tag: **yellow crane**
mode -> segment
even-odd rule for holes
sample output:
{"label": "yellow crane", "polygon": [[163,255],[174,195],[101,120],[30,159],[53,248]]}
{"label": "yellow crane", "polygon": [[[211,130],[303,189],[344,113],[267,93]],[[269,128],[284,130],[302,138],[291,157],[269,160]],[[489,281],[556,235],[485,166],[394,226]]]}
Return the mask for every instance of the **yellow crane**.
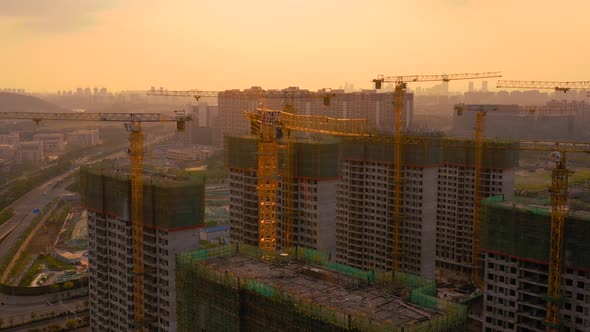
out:
{"label": "yellow crane", "polygon": [[[279,153],[277,129],[339,136],[368,136],[367,119],[340,119],[320,116],[297,115],[292,113],[259,107],[255,112],[245,112],[245,116],[250,119],[253,133],[259,136],[258,148],[257,187],[259,202],[259,245],[263,252],[265,257],[272,257],[277,252],[277,198],[280,175],[278,166],[279,158]],[[288,226],[285,239],[291,236]],[[285,181],[293,181],[290,177]]]}
{"label": "yellow crane", "polygon": [[[474,132],[475,153],[474,174],[474,197],[473,220],[473,236],[472,241],[473,245],[472,258],[472,280],[475,285],[481,288],[481,272],[480,237],[479,237],[481,221],[481,200],[484,198],[482,194],[481,181],[483,154],[483,142],[485,119],[486,114],[491,111],[497,111],[499,105],[491,104],[465,104],[461,103],[454,106],[456,113],[460,116],[466,111],[476,112]],[[543,106],[519,106],[518,111],[526,112],[532,115],[538,112],[545,112],[549,113],[558,112],[573,112],[573,108],[569,107]]]}
{"label": "yellow crane", "polygon": [[135,329],[139,331],[145,330],[144,290],[143,237],[143,142],[142,122],[175,122],[178,131],[184,131],[186,122],[192,119],[182,112],[178,112],[173,116],[154,113],[50,113],[28,112],[1,112],[0,119],[24,119],[33,120],[37,125],[42,121],[100,121],[123,122],[130,134],[129,139],[130,147],[129,147],[131,170],[131,212],[132,234],[134,293],[134,313]]}
{"label": "yellow crane", "polygon": [[376,89],[381,89],[383,83],[395,83],[393,102],[395,118],[394,133],[394,215],[393,254],[393,272],[400,270],[400,231],[402,215],[401,210],[401,202],[403,183],[402,169],[403,129],[403,120],[404,100],[406,92],[407,83],[414,82],[422,82],[435,81],[448,82],[452,80],[464,80],[502,77],[500,72],[487,72],[483,73],[468,73],[433,75],[386,76],[380,76],[373,80]]}
{"label": "yellow crane", "polygon": [[[337,95],[328,89],[326,89],[315,92],[304,90],[287,89],[285,90],[252,90],[240,91],[238,95],[226,94],[224,98],[249,98],[262,101],[266,99],[282,99],[283,108],[283,112],[292,113],[296,113],[295,103],[296,99],[323,99],[323,106],[331,106],[331,99]],[[291,163],[286,163],[283,185],[283,218],[285,226],[285,232],[283,240],[283,246],[287,248],[291,246],[292,242],[293,219],[295,213],[292,194],[293,190],[293,171]],[[203,97],[217,97],[222,91],[180,90],[166,90],[162,88],[158,90],[152,87],[147,94],[153,96],[184,97],[193,97],[197,100]],[[291,132],[288,128],[284,128],[286,132],[284,136],[287,156],[292,155]],[[275,155],[274,145],[270,144],[263,150],[259,150],[260,155]],[[259,123],[255,121],[251,123],[251,130],[253,134],[258,134],[259,127]],[[260,158],[259,161],[270,160],[267,158]],[[262,176],[267,176],[261,168]],[[268,241],[259,242],[266,245]],[[259,189],[264,188],[261,183]],[[276,233],[272,238],[276,238]],[[267,128],[262,130],[271,130]]]}
{"label": "yellow crane", "polygon": [[[561,151],[556,148],[557,153],[553,154],[555,165],[552,171],[552,181],[550,189],[552,206],[551,217],[551,236],[549,258],[548,295],[546,321],[547,331],[558,331],[560,322],[559,315],[561,295],[561,279],[563,263],[563,232],[565,219],[567,212],[568,178],[569,171],[566,166],[566,151]],[[497,83],[497,88],[532,89],[550,89],[566,93],[571,90],[586,90],[590,89],[590,81],[566,82],[544,81],[525,81],[499,80]]]}

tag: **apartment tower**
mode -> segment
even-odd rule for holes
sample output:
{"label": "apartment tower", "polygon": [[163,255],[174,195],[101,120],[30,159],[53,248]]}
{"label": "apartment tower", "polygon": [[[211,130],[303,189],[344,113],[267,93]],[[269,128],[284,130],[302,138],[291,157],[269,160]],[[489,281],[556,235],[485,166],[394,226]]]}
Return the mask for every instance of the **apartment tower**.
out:
{"label": "apartment tower", "polygon": [[[90,326],[93,331],[126,331],[133,330],[136,323],[134,319],[133,268],[130,210],[130,173],[124,169],[118,169],[113,165],[100,164],[81,168],[82,201],[88,212],[89,262]],[[203,225],[204,213],[204,177],[201,173],[173,176],[144,174],[144,249],[143,262],[145,270],[144,279],[144,297],[145,319],[143,323],[149,331],[177,331],[176,282],[176,255],[182,252],[199,248],[199,228]]]}

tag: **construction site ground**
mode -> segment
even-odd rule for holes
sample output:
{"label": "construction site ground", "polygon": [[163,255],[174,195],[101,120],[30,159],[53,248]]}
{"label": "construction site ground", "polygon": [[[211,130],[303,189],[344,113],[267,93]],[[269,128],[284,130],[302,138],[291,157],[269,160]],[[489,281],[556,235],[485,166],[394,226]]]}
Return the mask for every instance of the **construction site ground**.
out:
{"label": "construction site ground", "polygon": [[[425,321],[439,314],[435,311],[410,304],[400,298],[401,294],[393,295],[391,289],[376,287],[354,287],[355,279],[317,266],[306,266],[301,264],[293,263],[282,265],[271,265],[264,261],[244,255],[232,255],[234,256],[219,257],[208,260],[203,264],[214,270],[233,273],[237,276],[251,278],[284,291],[299,298],[310,300],[322,306],[332,308],[346,314],[365,315],[375,320],[389,323],[393,326],[409,326],[421,321]],[[402,292],[401,288],[398,293]]]}
{"label": "construction site ground", "polygon": [[[57,259],[50,255],[56,250],[55,242],[63,228],[64,224],[73,219],[73,207],[72,203],[65,203],[55,210],[42,227],[36,232],[28,245],[22,250],[22,254],[10,273],[10,284],[22,286],[30,286],[34,280],[37,286],[61,281],[73,278],[72,273],[76,273],[80,268]],[[60,237],[60,239],[65,239],[65,237]]]}

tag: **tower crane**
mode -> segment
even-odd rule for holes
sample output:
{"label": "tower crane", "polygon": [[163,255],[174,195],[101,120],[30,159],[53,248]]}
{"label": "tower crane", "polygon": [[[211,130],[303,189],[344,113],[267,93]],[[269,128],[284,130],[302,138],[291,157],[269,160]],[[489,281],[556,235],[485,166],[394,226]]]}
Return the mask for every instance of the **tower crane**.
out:
{"label": "tower crane", "polygon": [[143,141],[142,122],[175,122],[178,131],[184,131],[186,122],[192,119],[181,111],[174,116],[155,113],[49,113],[27,112],[0,112],[0,119],[24,119],[33,120],[37,125],[42,121],[101,121],[124,122],[125,126],[129,132],[131,175],[131,212],[132,234],[133,266],[133,272],[134,312],[135,330],[143,331],[145,326],[144,293],[143,235]]}
{"label": "tower crane", "polygon": [[[261,99],[273,99],[277,98],[283,100],[283,112],[291,113],[296,113],[295,102],[296,98],[315,99],[322,99],[324,106],[331,106],[331,99],[337,95],[328,89],[326,89],[315,92],[304,90],[285,89],[287,90],[252,90],[242,91],[234,97],[239,98],[247,97],[254,100]],[[294,214],[292,192],[293,187],[292,180],[292,175],[293,171],[291,163],[287,163],[283,185],[284,204],[283,209],[283,217],[285,225],[284,247],[288,247],[291,245],[292,237],[293,218]],[[197,101],[202,97],[217,97],[221,91],[207,91],[193,90],[171,91],[161,88],[157,90],[153,88],[148,91],[148,95],[157,96],[186,97],[194,97]],[[286,153],[289,157],[292,152],[292,146],[290,140],[290,128],[284,128],[286,132],[284,136],[286,145]],[[266,153],[274,156],[273,145],[265,145],[265,151],[259,150],[260,156]],[[251,121],[251,130],[253,134],[257,134],[260,127],[260,122],[255,121]],[[261,248],[265,248],[261,245],[268,245],[267,241],[260,241]],[[233,98],[230,94],[226,98]],[[266,160],[262,158],[258,160]]]}
{"label": "tower crane", "polygon": [[[475,285],[481,286],[481,267],[480,242],[479,237],[481,221],[481,204],[482,196],[481,179],[483,156],[483,137],[486,114],[491,111],[497,111],[498,105],[492,104],[461,104],[454,105],[458,116],[462,115],[466,111],[476,112],[474,132],[475,152],[474,177],[474,197],[473,220],[473,228],[472,275],[472,280]],[[571,111],[574,109],[567,107],[543,106],[520,106],[518,110],[532,114],[540,111],[549,112],[556,112]]]}
{"label": "tower crane", "polygon": [[[549,256],[548,297],[546,307],[547,311],[545,323],[547,331],[557,331],[560,323],[559,315],[561,294],[561,279],[563,263],[563,232],[567,208],[568,182],[568,176],[570,172],[567,168],[566,163],[566,151],[561,151],[555,148],[555,153],[552,154],[552,158],[555,163],[555,166],[552,171],[552,180],[550,189],[552,206],[551,215],[551,236]],[[533,89],[551,89],[566,93],[570,90],[585,90],[590,89],[590,81],[574,81],[566,82],[544,81],[512,81],[500,80],[496,83],[498,88]]]}
{"label": "tower crane", "polygon": [[[277,130],[284,130],[323,134],[338,136],[367,136],[367,119],[340,119],[320,116],[297,115],[292,113],[259,107],[255,112],[244,112],[246,117],[251,120],[252,132],[260,136],[257,149],[258,155],[257,176],[258,180],[257,187],[259,202],[259,245],[265,257],[271,257],[277,251],[277,195],[279,183],[279,169],[278,165],[279,159],[278,137]],[[287,233],[285,237],[290,242],[290,225],[286,225]],[[287,181],[291,181],[290,177]]]}
{"label": "tower crane", "polygon": [[590,81],[571,81],[567,82],[547,81],[525,81],[503,80],[498,80],[497,84],[497,88],[503,88],[526,89],[552,89],[556,91],[561,91],[565,93],[571,90],[590,90]]}
{"label": "tower crane", "polygon": [[463,80],[489,78],[501,77],[501,72],[486,72],[482,73],[468,73],[433,75],[386,76],[379,76],[373,80],[376,89],[381,89],[383,83],[395,83],[394,98],[393,104],[395,117],[394,134],[394,215],[393,254],[393,274],[400,269],[400,231],[402,214],[401,211],[401,202],[403,182],[402,173],[402,147],[403,133],[402,131],[403,121],[404,99],[408,82],[420,82],[437,81],[448,82],[452,80]]}

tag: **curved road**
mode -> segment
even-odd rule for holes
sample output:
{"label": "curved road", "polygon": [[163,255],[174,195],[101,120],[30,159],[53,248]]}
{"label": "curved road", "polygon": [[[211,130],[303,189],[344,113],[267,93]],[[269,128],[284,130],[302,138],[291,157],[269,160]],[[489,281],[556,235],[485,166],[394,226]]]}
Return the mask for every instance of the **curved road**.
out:
{"label": "curved road", "polygon": [[[59,181],[75,173],[79,169],[76,167],[59,176],[50,180],[26,194],[11,205],[15,212],[15,216],[11,220],[0,225],[0,263],[5,257],[18,238],[27,228],[36,214],[32,211],[36,209],[42,210],[54,199],[64,194],[71,193],[64,189],[70,183],[63,183],[55,188],[52,187]],[[92,164],[101,160],[127,156],[126,152],[122,151],[88,161],[82,164],[87,165]],[[167,135],[169,136],[158,137],[146,144],[146,146],[163,142],[174,137],[174,135]],[[3,238],[6,233],[7,235]]]}

